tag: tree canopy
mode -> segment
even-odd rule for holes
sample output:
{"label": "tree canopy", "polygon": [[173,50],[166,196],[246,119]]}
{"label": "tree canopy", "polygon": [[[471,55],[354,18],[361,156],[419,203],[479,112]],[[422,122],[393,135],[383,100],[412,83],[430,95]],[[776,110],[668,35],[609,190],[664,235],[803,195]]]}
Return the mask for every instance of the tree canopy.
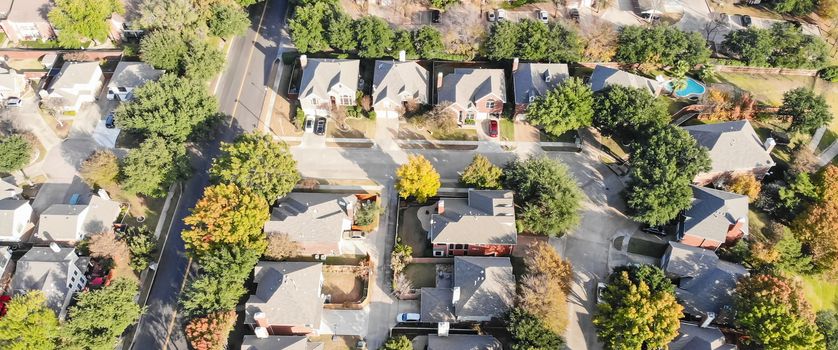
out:
{"label": "tree canopy", "polygon": [[512,350],[535,350],[560,349],[565,344],[560,335],[547,328],[543,321],[534,315],[521,308],[514,308],[509,315],[507,325],[507,329],[513,337]]}
{"label": "tree canopy", "polygon": [[818,128],[829,124],[833,118],[830,108],[823,95],[817,95],[812,91],[804,87],[800,87],[785,92],[783,96],[783,103],[778,112],[780,116],[789,116],[793,119],[790,130],[805,133],[812,133]]}
{"label": "tree canopy", "polygon": [[269,211],[268,204],[262,196],[247,188],[240,188],[234,184],[220,184],[206,188],[203,197],[197,202],[190,215],[183,219],[185,224],[190,225],[190,229],[183,231],[181,235],[188,249],[199,256],[217,246],[227,244],[241,245],[257,252],[261,255],[266,246],[265,236],[262,232],[262,227],[269,217]]}
{"label": "tree canopy", "polygon": [[807,207],[795,220],[792,227],[795,234],[806,246],[806,250],[811,253],[814,264],[821,271],[835,271],[838,267],[838,195],[838,181],[834,180],[838,177],[838,167],[829,164],[818,177],[817,183],[820,190],[819,200]]}
{"label": "tree canopy", "polygon": [[125,329],[136,322],[144,310],[134,301],[138,293],[138,284],[134,281],[123,279],[116,279],[113,283],[99,290],[82,292],[77,297],[77,304],[69,308],[68,321],[63,324],[61,335],[63,349],[106,350],[113,349]]}
{"label": "tree canopy", "polygon": [[542,321],[546,328],[557,334],[565,334],[568,319],[567,296],[570,290],[573,273],[572,266],[569,261],[562,259],[556,249],[544,242],[538,242],[529,248],[525,261],[527,272],[519,282],[519,306]]}
{"label": "tree canopy", "polygon": [[411,341],[407,337],[403,336],[392,337],[388,338],[386,342],[382,345],[381,350],[412,350],[413,348]]}
{"label": "tree canopy", "polygon": [[50,350],[55,349],[59,334],[59,323],[54,311],[46,306],[46,298],[43,292],[39,290],[35,290],[16,296],[7,304],[7,314],[0,319],[0,347],[9,350]]}
{"label": "tree canopy", "polygon": [[109,188],[116,185],[120,169],[119,166],[119,160],[114,153],[109,150],[97,150],[81,164],[80,171],[83,180],[91,187],[105,188]]}
{"label": "tree canopy", "polygon": [[618,62],[626,64],[653,64],[659,66],[673,66],[680,62],[684,62],[690,67],[705,63],[709,59],[710,53],[706,40],[698,32],[685,32],[673,26],[656,25],[651,27],[635,26],[625,26],[620,30],[618,38],[618,47],[615,58]]}
{"label": "tree canopy", "polygon": [[605,349],[650,349],[665,348],[678,334],[683,307],[675,299],[674,288],[659,268],[648,265],[642,267],[618,269],[609,278],[609,284],[602,294],[603,302],[597,305],[597,312],[593,320],[599,339],[603,342]]}
{"label": "tree canopy", "polygon": [[504,187],[515,192],[515,202],[518,207],[517,214],[517,221],[520,231],[549,236],[561,236],[577,226],[581,220],[579,212],[584,195],[575,180],[564,165],[547,157],[535,157],[525,160],[515,159],[505,166],[503,174],[503,181]]}
{"label": "tree canopy", "polygon": [[232,143],[221,143],[221,155],[214,160],[209,173],[216,183],[231,183],[243,188],[247,188],[263,196],[268,203],[272,203],[292,190],[301,177],[296,168],[296,162],[293,158],[286,144],[274,141],[269,135],[254,133],[242,134]]}
{"label": "tree canopy", "polygon": [[318,1],[302,6],[297,6],[293,17],[288,21],[288,25],[292,38],[297,49],[301,53],[307,53],[323,51],[329,48],[329,42],[327,39],[327,29],[323,26],[329,12],[334,10],[331,4],[322,1]]}
{"label": "tree canopy", "polygon": [[32,146],[30,142],[21,135],[16,134],[5,137],[0,137],[0,172],[9,172],[19,170],[28,164],[31,160]]}
{"label": "tree canopy", "polygon": [[838,312],[831,310],[822,310],[817,313],[815,321],[819,331],[824,337],[827,350],[838,350]]}
{"label": "tree canopy", "polygon": [[656,128],[668,123],[669,117],[666,107],[661,99],[657,99],[646,90],[627,87],[617,85],[609,87],[595,96],[593,125],[606,135],[613,135],[620,139],[630,141],[639,136],[634,131],[649,128]]}
{"label": "tree canopy", "polygon": [[402,198],[415,197],[418,202],[422,203],[426,202],[429,197],[436,195],[437,191],[441,187],[440,176],[431,163],[427,159],[420,155],[409,155],[407,163],[401,166],[396,170],[397,182],[396,186]]}
{"label": "tree canopy", "polygon": [[139,11],[140,15],[137,22],[140,27],[145,29],[154,30],[150,35],[161,30],[168,30],[180,33],[189,30],[193,30],[199,21],[199,12],[195,10],[195,6],[191,0],[144,0],[139,3]]}
{"label": "tree canopy", "polygon": [[238,6],[231,4],[217,3],[212,6],[212,16],[208,22],[210,33],[216,36],[224,38],[231,36],[240,35],[244,33],[250,23],[247,12],[242,9]]}
{"label": "tree canopy", "polygon": [[169,186],[177,180],[185,177],[189,172],[190,166],[186,157],[185,150],[181,145],[168,143],[161,137],[151,137],[142,142],[138,148],[130,150],[123,163],[121,171],[122,183],[125,190],[154,197],[159,197],[165,195]]}
{"label": "tree canopy", "polygon": [[236,311],[227,311],[214,313],[191,319],[187,324],[184,329],[186,337],[193,349],[208,350],[222,350],[227,349],[229,335],[236,321]]}
{"label": "tree canopy", "polygon": [[110,25],[107,20],[114,13],[124,14],[125,10],[122,2],[118,0],[55,0],[55,5],[48,14],[49,21],[56,28],[58,42],[60,47],[78,49],[89,40],[94,40],[98,42],[105,42],[110,32]]}
{"label": "tree canopy", "polygon": [[750,66],[764,66],[794,68],[807,68],[816,69],[825,66],[828,61],[828,49],[825,43],[819,38],[810,35],[804,34],[791,23],[776,23],[769,29],[763,29],[752,27],[745,29],[732,31],[725,36],[722,46],[728,53],[741,60]]}
{"label": "tree canopy", "polygon": [[352,18],[340,11],[334,11],[329,17],[327,33],[329,46],[341,51],[347,51],[354,50],[358,47],[354,35]]}
{"label": "tree canopy", "polygon": [[159,69],[170,71],[178,71],[182,58],[188,50],[188,45],[183,41],[181,33],[174,30],[157,30],[145,35],[142,40],[140,45],[141,57],[143,61]]}
{"label": "tree canopy", "polygon": [[818,3],[823,2],[828,2],[831,0],[822,0],[818,1],[814,0],[778,0],[770,3],[772,8],[779,13],[788,14],[796,16],[804,16],[814,11],[817,7]]}
{"label": "tree canopy", "polygon": [[594,98],[590,87],[579,78],[574,77],[568,79],[556,88],[549,91],[543,96],[535,99],[527,108],[526,112],[528,121],[534,125],[543,127],[549,133],[557,136],[569,131],[592,125],[594,112],[593,107]]}
{"label": "tree canopy", "polygon": [[460,177],[460,182],[465,185],[479,189],[501,189],[501,181],[502,169],[491,163],[488,158],[480,154],[476,154],[471,162],[463,171]]}
{"label": "tree canopy", "polygon": [[205,85],[199,82],[185,78],[179,78],[171,74],[164,74],[158,82],[149,82],[133,91],[134,98],[131,103],[122,104],[116,111],[116,121],[118,126],[125,131],[138,133],[150,136],[155,135],[163,137],[173,142],[182,142],[193,137],[196,130],[214,121],[219,107],[217,99],[208,92]]}
{"label": "tree canopy", "polygon": [[517,23],[510,21],[501,21],[492,25],[483,47],[487,57],[493,60],[500,60],[518,57],[525,60],[559,62],[574,62],[580,60],[584,47],[583,43],[578,33],[557,22],[548,24],[530,19],[525,19]]}
{"label": "tree canopy", "polygon": [[445,53],[445,47],[442,41],[442,36],[440,32],[437,28],[427,25],[420,27],[416,32],[414,41],[415,45],[415,50],[419,56],[425,59],[435,59],[442,58]]}
{"label": "tree canopy", "polygon": [[354,26],[355,30],[355,36],[357,40],[358,56],[365,58],[378,58],[387,55],[393,43],[394,34],[387,23],[382,18],[371,16],[365,16],[355,22]]}

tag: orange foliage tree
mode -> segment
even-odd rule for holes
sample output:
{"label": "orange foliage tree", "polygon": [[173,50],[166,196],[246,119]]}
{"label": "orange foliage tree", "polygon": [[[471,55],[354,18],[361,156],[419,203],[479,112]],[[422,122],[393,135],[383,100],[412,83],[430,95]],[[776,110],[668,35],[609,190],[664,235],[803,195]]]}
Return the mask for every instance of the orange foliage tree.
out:
{"label": "orange foliage tree", "polygon": [[184,219],[184,223],[191,226],[189,230],[182,231],[182,236],[187,248],[198,255],[202,254],[217,245],[235,245],[240,244],[249,249],[257,250],[260,254],[265,250],[267,243],[265,236],[262,232],[262,227],[269,217],[269,211],[268,204],[262,196],[248,189],[242,189],[233,184],[221,184],[206,188],[204,195],[197,203],[193,209],[192,214]]}
{"label": "orange foliage tree", "polygon": [[564,334],[567,324],[567,294],[570,290],[570,282],[572,278],[572,266],[570,262],[563,259],[553,247],[544,242],[536,242],[531,248],[525,259],[528,274],[521,280],[520,306],[541,320],[547,328],[558,334]]}
{"label": "orange foliage tree", "polygon": [[838,273],[838,167],[830,165],[819,174],[816,181],[819,189],[819,201],[811,205],[795,221],[793,227],[795,232],[800,240],[807,245],[812,254],[813,261],[820,269]]}
{"label": "orange foliage tree", "polygon": [[234,325],[236,320],[236,313],[233,311],[227,311],[210,314],[202,317],[193,318],[185,327],[185,331],[187,339],[195,350],[223,350],[227,348],[227,344],[229,333]]}
{"label": "orange foliage tree", "polygon": [[739,194],[748,196],[750,203],[757,199],[761,189],[761,184],[751,172],[746,174],[736,175],[729,178],[726,186],[728,191]]}
{"label": "orange foliage tree", "polygon": [[703,103],[710,106],[710,112],[700,116],[700,119],[714,121],[730,121],[754,118],[756,100],[747,92],[735,93],[729,93],[720,89],[710,88]]}

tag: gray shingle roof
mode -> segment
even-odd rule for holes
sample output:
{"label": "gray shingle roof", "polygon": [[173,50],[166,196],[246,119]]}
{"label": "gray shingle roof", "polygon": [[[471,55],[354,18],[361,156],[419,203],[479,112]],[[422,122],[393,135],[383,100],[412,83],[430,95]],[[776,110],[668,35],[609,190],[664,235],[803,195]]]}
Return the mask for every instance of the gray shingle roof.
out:
{"label": "gray shingle roof", "polygon": [[326,193],[314,193],[292,192],[280,200],[277,206],[273,208],[271,217],[264,227],[264,231],[270,233],[280,232],[288,234],[293,241],[302,242],[330,242],[335,243],[340,242],[346,219],[352,221],[347,209],[355,205],[358,199],[353,195]]}
{"label": "gray shingle roof", "polygon": [[453,334],[442,337],[435,335],[428,335],[428,346],[427,350],[501,350],[502,346],[496,338],[486,335],[460,335]]}
{"label": "gray shingle roof", "polygon": [[0,246],[0,273],[1,275],[3,270],[4,271],[11,260],[11,251],[10,247],[6,246]]}
{"label": "gray shingle roof", "polygon": [[86,272],[86,265],[81,263],[73,248],[60,248],[59,252],[54,252],[48,247],[33,247],[17,261],[15,273],[11,283],[12,291],[16,294],[20,294],[30,290],[43,290],[47,299],[47,306],[58,312],[61,308],[70,290],[68,286],[68,274],[70,264],[74,264],[80,269],[82,273]]}
{"label": "gray shingle roof", "polygon": [[600,91],[611,85],[617,85],[641,89],[645,89],[654,95],[658,94],[662,85],[657,81],[627,72],[618,69],[597,65],[590,78],[591,89],[595,92]]}
{"label": "gray shingle roof", "polygon": [[144,62],[126,62],[119,62],[108,85],[109,88],[125,87],[134,88],[138,87],[149,81],[154,81],[160,78],[164,71],[154,69],[154,67]]}
{"label": "gray shingle roof", "polygon": [[306,336],[271,336],[262,339],[258,338],[254,335],[245,335],[240,349],[243,350],[320,350],[324,349],[324,344],[320,342],[308,342]]}
{"label": "gray shingle roof", "polygon": [[111,200],[107,200],[98,196],[92,196],[87,206],[89,208],[83,224],[82,230],[87,234],[93,234],[101,232],[110,231],[120,212],[120,203]]}
{"label": "gray shingle roof", "polygon": [[517,233],[514,210],[513,195],[512,191],[498,190],[470,190],[467,199],[457,198],[444,198],[444,212],[440,214],[432,214],[431,219],[430,233],[432,243],[490,244],[517,244]]}
{"label": "gray shingle roof", "polygon": [[442,86],[438,92],[438,104],[449,103],[458,105],[464,108],[468,108],[471,104],[480,99],[493,94],[503,102],[506,100],[505,89],[505,81],[504,70],[500,69],[484,69],[456,68],[453,73],[444,76]]}
{"label": "gray shingle roof", "polygon": [[299,98],[304,99],[313,95],[326,100],[328,91],[335,85],[340,84],[350,89],[354,90],[358,88],[359,76],[359,60],[335,59],[308,59],[307,65],[303,70],[299,92]]}
{"label": "gray shingle roof", "polygon": [[84,222],[87,211],[87,205],[53,204],[42,213],[38,222],[38,236],[44,239],[49,240],[68,241],[77,239],[78,229]]}
{"label": "gray shingle roof", "polygon": [[460,292],[459,300],[455,303],[455,313],[458,318],[467,317],[488,317],[499,318],[504,316],[514,303],[516,283],[511,263],[509,258],[491,257],[465,257],[457,256],[454,261],[454,288],[459,288]]}
{"label": "gray shingle roof", "polygon": [[274,262],[260,261],[254,269],[254,281],[257,285],[256,293],[250,296],[246,304],[246,324],[254,324],[253,315],[260,311],[265,313],[269,324],[274,325],[294,325],[305,326],[316,329],[320,327],[323,307],[323,301],[321,294],[322,264],[311,262]]}
{"label": "gray shingle roof", "polygon": [[737,281],[748,274],[747,270],[740,265],[719,260],[713,252],[702,248],[689,246],[671,241],[667,251],[670,257],[665,263],[664,269],[669,275],[681,277],[676,293],[678,299],[684,307],[686,312],[693,315],[702,315],[712,312],[719,316],[723,309],[732,303],[733,295]]}
{"label": "gray shingle roof", "polygon": [[15,230],[15,212],[20,208],[26,205],[29,205],[29,201],[25,200],[12,200],[9,199],[5,200],[0,200],[0,236],[10,236]]}
{"label": "gray shingle roof", "polygon": [[515,97],[515,103],[522,104],[530,103],[530,97],[536,98],[542,96],[548,91],[556,87],[569,77],[568,67],[566,64],[550,63],[520,63],[518,70],[513,72],[513,78]]}
{"label": "gray shingle roof", "polygon": [[679,330],[679,334],[669,345],[669,350],[735,350],[737,346],[730,344],[726,344],[724,336],[719,329],[714,327],[706,328],[702,328],[697,325],[682,322]]}
{"label": "gray shingle roof", "polygon": [[775,163],[751,125],[747,120],[690,126],[683,127],[697,140],[699,145],[703,146],[708,149],[711,161],[711,173],[733,171],[750,170],[756,168],[773,166]]}
{"label": "gray shingle roof", "polygon": [[397,105],[403,101],[402,96],[415,99],[419,103],[426,104],[428,101],[428,81],[429,71],[414,61],[405,62],[378,60],[375,64],[373,87],[373,104],[377,104],[388,99],[392,104]]}
{"label": "gray shingle roof", "polygon": [[87,84],[96,73],[98,71],[101,75],[101,69],[98,62],[65,62],[57,76],[53,79],[49,89],[50,92],[58,89],[71,88],[78,84]]}
{"label": "gray shingle roof", "polygon": [[704,187],[692,186],[693,196],[692,206],[684,214],[683,230],[685,234],[711,239],[720,242],[725,242],[726,235],[731,225],[736,224],[737,220],[744,220],[744,224],[740,226],[743,233],[748,234],[748,224],[749,200],[747,196],[737,194]]}
{"label": "gray shingle roof", "polygon": [[452,322],[456,320],[454,313],[454,307],[452,303],[452,288],[421,288],[420,293],[420,320],[423,322]]}
{"label": "gray shingle roof", "polygon": [[12,1],[4,1],[2,5],[5,10],[9,11],[6,19],[12,22],[26,23],[31,22],[48,22],[47,15],[52,7],[52,0],[14,0]]}

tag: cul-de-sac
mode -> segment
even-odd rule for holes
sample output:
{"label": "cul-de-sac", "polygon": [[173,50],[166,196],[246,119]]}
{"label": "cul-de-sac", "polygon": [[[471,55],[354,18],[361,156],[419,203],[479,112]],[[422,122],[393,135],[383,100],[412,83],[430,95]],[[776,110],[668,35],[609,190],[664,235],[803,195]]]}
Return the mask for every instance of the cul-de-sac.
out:
{"label": "cul-de-sac", "polygon": [[0,0],[0,350],[838,350],[838,53],[838,0]]}

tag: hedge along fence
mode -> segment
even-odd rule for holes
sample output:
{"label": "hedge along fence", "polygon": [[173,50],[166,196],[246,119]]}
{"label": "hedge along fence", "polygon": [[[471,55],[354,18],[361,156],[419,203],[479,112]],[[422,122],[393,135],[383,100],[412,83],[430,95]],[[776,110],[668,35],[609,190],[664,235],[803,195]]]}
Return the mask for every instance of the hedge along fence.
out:
{"label": "hedge along fence", "polygon": [[769,74],[778,75],[801,76],[817,76],[819,70],[813,69],[793,69],[785,68],[763,67],[733,66],[717,65],[713,67],[716,72],[738,73],[747,74]]}

